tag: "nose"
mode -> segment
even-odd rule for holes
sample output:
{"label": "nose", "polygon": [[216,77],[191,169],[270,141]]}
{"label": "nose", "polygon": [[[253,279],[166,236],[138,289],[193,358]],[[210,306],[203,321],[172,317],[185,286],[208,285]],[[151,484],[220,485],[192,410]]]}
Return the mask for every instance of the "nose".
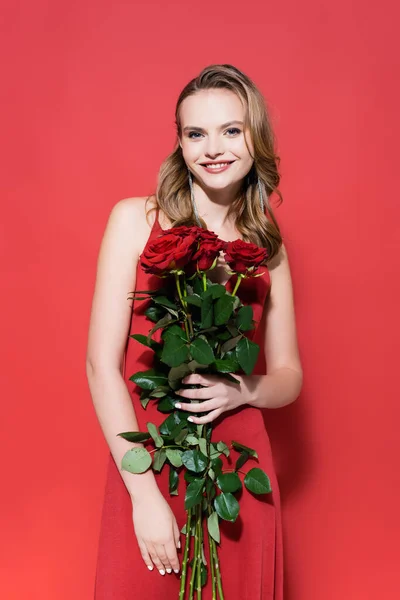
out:
{"label": "nose", "polygon": [[214,159],[220,155],[224,153],[223,146],[223,142],[220,137],[221,136],[216,135],[214,136],[210,135],[207,140],[206,149],[205,155],[209,158]]}

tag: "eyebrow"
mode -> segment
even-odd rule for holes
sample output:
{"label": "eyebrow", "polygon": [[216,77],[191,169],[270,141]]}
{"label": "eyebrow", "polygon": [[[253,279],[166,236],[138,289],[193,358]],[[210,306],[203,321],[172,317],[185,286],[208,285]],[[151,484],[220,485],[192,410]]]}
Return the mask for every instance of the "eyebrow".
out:
{"label": "eyebrow", "polygon": [[[220,128],[220,129],[224,129],[224,128],[234,124],[239,124],[243,125],[243,121],[235,120],[234,121],[230,121],[221,125]],[[187,126],[183,128],[183,130],[184,132],[188,130],[193,130],[201,132],[202,132],[206,131],[202,128],[194,126]]]}

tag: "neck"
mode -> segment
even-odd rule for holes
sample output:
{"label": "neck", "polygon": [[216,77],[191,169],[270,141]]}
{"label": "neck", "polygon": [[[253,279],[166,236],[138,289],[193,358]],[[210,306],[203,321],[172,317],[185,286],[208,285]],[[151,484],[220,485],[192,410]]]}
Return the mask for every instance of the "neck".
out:
{"label": "neck", "polygon": [[238,195],[241,188],[241,182],[236,182],[224,189],[218,190],[212,189],[202,185],[196,181],[193,181],[194,198],[198,211],[200,217],[206,222],[208,227],[213,230],[222,230],[228,219],[228,211],[231,205]]}

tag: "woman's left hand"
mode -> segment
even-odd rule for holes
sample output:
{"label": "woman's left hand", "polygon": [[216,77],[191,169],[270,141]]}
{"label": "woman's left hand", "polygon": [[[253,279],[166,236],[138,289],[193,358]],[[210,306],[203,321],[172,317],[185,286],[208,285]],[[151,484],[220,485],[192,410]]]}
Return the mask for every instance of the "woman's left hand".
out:
{"label": "woman's left hand", "polygon": [[221,415],[223,412],[232,410],[242,405],[247,403],[247,385],[243,385],[245,379],[247,379],[252,376],[242,376],[235,374],[232,375],[241,383],[236,384],[226,379],[223,379],[217,375],[205,375],[194,373],[184,378],[181,383],[190,384],[200,384],[206,387],[195,389],[182,389],[174,392],[183,398],[189,398],[198,401],[194,403],[182,402],[175,403],[175,407],[179,409],[195,413],[211,411],[207,415],[200,417],[190,416],[189,420],[197,424],[202,424],[211,422]]}

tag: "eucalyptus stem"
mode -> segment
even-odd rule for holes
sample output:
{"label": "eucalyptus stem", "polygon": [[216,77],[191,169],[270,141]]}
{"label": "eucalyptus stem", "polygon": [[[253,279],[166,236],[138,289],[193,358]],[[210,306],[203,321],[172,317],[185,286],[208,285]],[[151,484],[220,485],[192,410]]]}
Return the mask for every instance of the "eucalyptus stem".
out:
{"label": "eucalyptus stem", "polygon": [[244,275],[240,273],[238,274],[238,278],[232,293],[232,296],[235,296],[241,282],[244,277]]}
{"label": "eucalyptus stem", "polygon": [[186,531],[185,543],[184,554],[182,564],[181,582],[179,596],[179,600],[184,600],[185,591],[187,575],[187,569],[189,549],[190,546],[191,528],[192,510],[190,507],[187,512]]}

